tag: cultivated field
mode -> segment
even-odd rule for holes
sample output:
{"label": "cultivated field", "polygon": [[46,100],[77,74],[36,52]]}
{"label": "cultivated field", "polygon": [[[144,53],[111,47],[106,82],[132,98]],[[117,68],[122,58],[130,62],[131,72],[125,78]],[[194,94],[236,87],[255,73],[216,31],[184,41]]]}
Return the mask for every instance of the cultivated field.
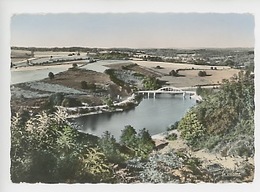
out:
{"label": "cultivated field", "polygon": [[198,74],[199,70],[192,70],[180,71],[179,74],[183,75],[183,77],[163,76],[160,79],[160,80],[167,81],[169,85],[171,85],[177,87],[187,87],[199,85],[218,84],[222,82],[223,79],[230,79],[233,75],[238,73],[240,71],[237,69],[224,69],[220,70],[205,70],[208,75],[208,76],[203,77],[199,77]]}
{"label": "cultivated field", "polygon": [[[142,61],[135,61],[135,63],[141,66],[148,68],[153,71],[161,74],[160,80],[165,81],[170,85],[172,86],[179,87],[186,87],[199,85],[216,84],[221,83],[223,79],[228,79],[239,72],[239,69],[231,69],[230,67],[226,66],[220,66],[198,65],[191,64],[173,63],[160,62]],[[169,72],[172,70],[177,70],[180,69],[185,69],[178,72],[179,76],[180,74],[182,76],[178,77],[169,76]],[[206,72],[208,76],[203,77],[199,77],[197,73],[201,70],[207,71]],[[211,67],[217,68],[217,70],[212,70]],[[162,69],[155,68],[158,66],[162,67],[160,68]]]}

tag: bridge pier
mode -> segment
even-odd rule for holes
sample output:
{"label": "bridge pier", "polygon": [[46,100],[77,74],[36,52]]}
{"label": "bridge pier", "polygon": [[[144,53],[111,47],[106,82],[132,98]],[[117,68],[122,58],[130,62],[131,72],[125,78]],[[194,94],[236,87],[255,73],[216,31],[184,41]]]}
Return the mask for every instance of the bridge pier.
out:
{"label": "bridge pier", "polygon": [[154,98],[156,98],[156,92],[154,92]]}

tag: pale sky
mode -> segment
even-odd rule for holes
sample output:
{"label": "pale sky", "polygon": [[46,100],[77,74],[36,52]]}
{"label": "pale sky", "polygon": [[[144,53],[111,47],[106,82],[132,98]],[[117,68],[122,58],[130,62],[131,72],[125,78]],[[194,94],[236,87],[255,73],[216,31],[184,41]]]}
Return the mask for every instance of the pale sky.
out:
{"label": "pale sky", "polygon": [[14,15],[11,20],[11,46],[59,47],[68,46],[97,47],[109,48],[114,47],[147,48],[189,48],[212,47],[254,47],[254,16],[249,14],[186,13],[117,13],[101,13],[97,14],[83,13],[77,14],[24,14]]}

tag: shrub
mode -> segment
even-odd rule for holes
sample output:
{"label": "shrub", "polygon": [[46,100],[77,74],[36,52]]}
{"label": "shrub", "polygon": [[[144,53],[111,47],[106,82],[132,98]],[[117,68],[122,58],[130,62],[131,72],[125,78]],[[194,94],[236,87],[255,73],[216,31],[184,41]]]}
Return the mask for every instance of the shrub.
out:
{"label": "shrub", "polygon": [[129,126],[125,126],[125,128],[122,132],[120,139],[121,144],[126,146],[135,152],[135,156],[137,156],[141,158],[146,158],[149,153],[151,153],[155,146],[155,144],[151,137],[149,133],[145,128],[141,130],[140,130],[138,134],[132,126],[128,125]]}
{"label": "shrub", "polygon": [[207,76],[206,71],[199,71],[198,74],[198,76],[202,77]]}
{"label": "shrub", "polygon": [[178,126],[179,121],[176,121],[173,125],[169,125],[171,126],[167,128],[167,131],[176,130]]}
{"label": "shrub", "polygon": [[173,70],[171,71],[170,71],[169,75],[172,76],[176,76],[174,77],[178,76],[178,72],[174,70]]}
{"label": "shrub", "polygon": [[66,120],[66,113],[59,110],[54,114],[41,113],[34,117],[30,117],[24,124],[21,124],[21,119],[19,113],[12,117],[11,126],[11,151],[10,155],[11,159],[11,165],[10,170],[12,182],[17,183],[21,182],[34,183],[42,182],[47,183],[78,183],[86,182],[90,183],[107,182],[111,180],[111,169],[103,153],[99,151],[99,149],[93,146],[92,138],[85,134],[80,134],[76,129],[72,128]]}
{"label": "shrub", "polygon": [[81,81],[81,88],[83,89],[87,89],[88,87],[87,82],[85,81]]}
{"label": "shrub", "polygon": [[198,144],[198,141],[203,137],[206,132],[205,127],[201,124],[197,118],[197,115],[193,112],[191,111],[187,113],[184,118],[182,118],[178,125],[178,130],[181,131],[181,137],[185,139],[188,143],[188,144],[192,146]]}
{"label": "shrub", "polygon": [[63,107],[75,107],[83,105],[82,104],[80,101],[75,98],[67,98],[63,99],[63,100],[61,104]]}
{"label": "shrub", "polygon": [[64,98],[64,97],[63,93],[56,93],[52,94],[49,98],[49,102],[51,106],[56,106],[54,105],[60,106]]}
{"label": "shrub", "polygon": [[178,136],[177,135],[176,133],[173,133],[169,135],[165,138],[168,140],[176,140]]}
{"label": "shrub", "polygon": [[113,163],[122,163],[123,159],[124,160],[120,153],[119,149],[119,145],[116,141],[116,140],[113,135],[109,134],[111,133],[107,131],[105,131],[101,137],[98,143],[99,146],[101,150],[105,155],[108,160]]}
{"label": "shrub", "polygon": [[159,66],[154,67],[157,69],[163,69],[163,67],[162,67],[158,65]]}
{"label": "shrub", "polygon": [[48,76],[50,80],[54,79],[54,75],[53,72],[49,72]]}
{"label": "shrub", "polygon": [[198,86],[196,89],[196,93],[197,95],[201,95],[201,94],[203,91],[201,87],[202,86]]}
{"label": "shrub", "polygon": [[157,89],[161,87],[162,83],[159,79],[157,79],[154,77],[147,77],[143,80],[142,84],[143,82],[143,87],[147,90],[153,90]]}

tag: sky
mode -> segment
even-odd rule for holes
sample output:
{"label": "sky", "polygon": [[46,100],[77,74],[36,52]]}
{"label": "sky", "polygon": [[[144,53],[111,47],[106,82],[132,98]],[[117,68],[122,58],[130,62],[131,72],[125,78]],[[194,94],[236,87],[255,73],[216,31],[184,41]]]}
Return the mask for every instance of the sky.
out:
{"label": "sky", "polygon": [[92,47],[113,48],[111,47],[126,48],[215,48],[238,47],[254,47],[254,16],[249,14],[240,14],[232,13],[228,14],[218,13],[73,13],[62,14],[18,14],[11,17],[11,46],[40,47],[64,47],[73,46]]}

